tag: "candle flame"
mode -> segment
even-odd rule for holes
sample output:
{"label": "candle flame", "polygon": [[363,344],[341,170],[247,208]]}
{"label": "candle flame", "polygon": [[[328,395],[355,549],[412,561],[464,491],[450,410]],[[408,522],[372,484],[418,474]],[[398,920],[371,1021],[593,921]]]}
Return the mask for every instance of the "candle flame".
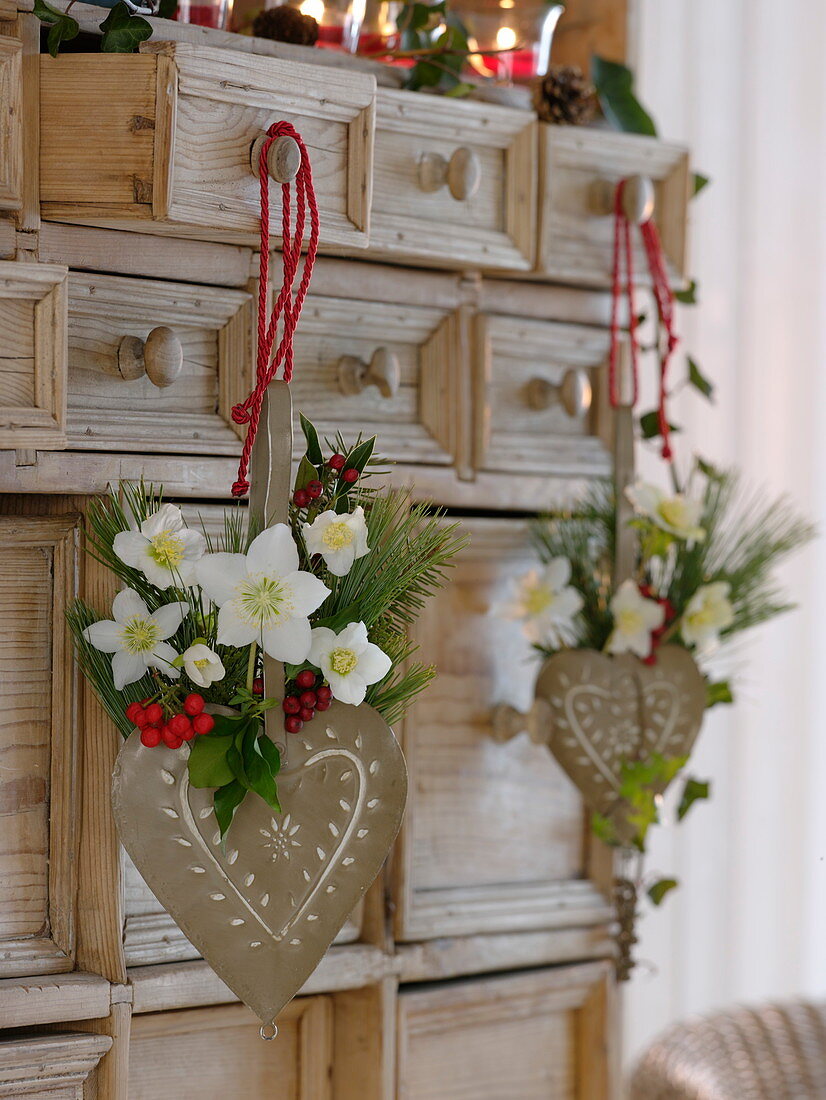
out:
{"label": "candle flame", "polygon": [[517,42],[517,36],[515,31],[511,27],[503,26],[497,32],[496,40],[497,48],[503,50],[508,50],[514,48]]}
{"label": "candle flame", "polygon": [[324,12],[324,5],[323,0],[303,0],[299,9],[302,14],[313,17],[319,23],[323,22]]}

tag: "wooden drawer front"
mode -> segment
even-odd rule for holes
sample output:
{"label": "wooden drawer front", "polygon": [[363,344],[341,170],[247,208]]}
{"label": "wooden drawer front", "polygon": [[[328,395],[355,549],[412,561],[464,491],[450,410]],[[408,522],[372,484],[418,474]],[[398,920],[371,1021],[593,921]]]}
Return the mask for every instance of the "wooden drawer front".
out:
{"label": "wooden drawer front", "polygon": [[66,392],[66,268],[55,265],[8,262],[0,262],[0,441],[0,449],[59,449],[65,446]]}
{"label": "wooden drawer front", "polygon": [[76,822],[76,750],[77,720],[73,688],[75,674],[63,611],[75,594],[77,516],[57,516],[48,518],[0,517],[0,613],[3,619],[3,641],[0,650],[0,942],[0,978],[61,971],[73,968]]}
{"label": "wooden drawer front", "polygon": [[598,963],[528,973],[518,976],[457,983],[400,993],[398,1009],[398,1095],[399,1100],[506,1100],[608,1100],[611,1093],[609,987],[608,966]]}
{"label": "wooden drawer front", "polygon": [[[346,437],[378,433],[380,453],[396,461],[450,465],[458,445],[451,419],[460,417],[458,401],[461,370],[457,314],[433,308],[310,295],[305,306],[295,341],[296,366],[292,386],[294,405],[314,421],[322,436],[333,437],[339,429]],[[395,396],[383,395],[374,383],[354,395],[346,395],[342,359],[349,356],[365,365],[385,351],[398,362],[400,384]],[[296,439],[296,452],[303,446],[300,437]]]}
{"label": "wooden drawer front", "polygon": [[601,895],[586,878],[588,857],[581,801],[544,747],[533,745],[525,734],[504,745],[492,740],[491,713],[495,703],[510,703],[525,711],[532,698],[537,664],[517,624],[504,618],[497,607],[509,597],[508,580],[534,565],[524,525],[516,521],[468,520],[462,522],[471,539],[451,575],[450,584],[428,603],[413,634],[438,669],[438,679],[409,712],[402,733],[412,783],[396,864],[396,939],[413,941],[443,936],[598,923],[610,914]]}
{"label": "wooden drawer front", "polygon": [[332,1003],[330,997],[320,996],[294,999],[279,1016],[277,1041],[263,1043],[259,1036],[260,1021],[244,1006],[220,1007],[132,1016],[129,1064],[129,1100],[156,1100],[163,1096],[179,1100],[223,1100],[274,1096],[281,1100],[324,1100],[331,1096],[330,1077],[332,1066]]}
{"label": "wooden drawer front", "polygon": [[[41,72],[41,201],[46,219],[257,244],[259,229],[259,185],[249,166],[251,143],[276,120],[290,121],[301,134],[310,153],[320,214],[322,243],[366,247],[370,204],[374,80],[371,76],[220,49],[157,42],[135,56],[79,55],[43,58]],[[281,233],[280,186],[271,184],[272,235]]]}
{"label": "wooden drawer front", "polygon": [[[651,178],[656,192],[655,217],[672,277],[681,282],[686,276],[687,207],[691,177],[686,149],[648,137],[606,131],[544,125],[539,128],[543,186],[542,190],[539,268],[556,281],[603,286],[611,285],[614,224],[613,214],[598,212],[597,193],[605,182],[614,187],[619,180],[638,174]],[[634,230],[635,246],[634,266],[637,278],[646,277],[648,268],[638,231]]]}
{"label": "wooden drawer front", "polygon": [[57,1032],[39,1035],[4,1033],[0,1030],[0,1097],[17,1100],[82,1100],[91,1095],[98,1096],[97,1091],[88,1092],[84,1085],[93,1073],[103,1055],[112,1047],[111,1036],[76,1032]]}
{"label": "wooden drawer front", "polygon": [[[230,418],[231,405],[248,393],[252,371],[251,297],[244,292],[213,287],[72,272],[69,279],[69,437],[72,448],[122,451],[233,454],[240,450],[239,431]],[[124,337],[144,339],[158,326],[171,328],[183,347],[183,364],[174,382],[159,389],[147,375],[126,380],[119,366],[119,350]]]}
{"label": "wooden drawer front", "polygon": [[532,385],[536,379],[558,386],[568,370],[586,370],[595,392],[599,372],[608,359],[609,335],[600,329],[496,315],[482,315],[477,320],[477,361],[480,383],[477,390],[476,466],[480,469],[503,472],[589,475],[604,474],[610,471],[609,457],[602,443],[591,432],[593,409],[582,415],[570,416],[554,394],[545,409],[533,407],[531,400]]}
{"label": "wooden drawer front", "polygon": [[[378,93],[374,193],[370,248],[374,251],[442,265],[529,270],[534,263],[536,184],[536,125],[533,114],[501,107],[381,89]],[[481,176],[477,191],[471,198],[455,199],[447,185],[427,191],[419,180],[424,161],[436,154],[449,163],[459,149],[470,149]]]}
{"label": "wooden drawer front", "polygon": [[7,37],[0,37],[0,209],[18,209],[22,201],[22,183],[23,165],[22,142],[22,41]]}

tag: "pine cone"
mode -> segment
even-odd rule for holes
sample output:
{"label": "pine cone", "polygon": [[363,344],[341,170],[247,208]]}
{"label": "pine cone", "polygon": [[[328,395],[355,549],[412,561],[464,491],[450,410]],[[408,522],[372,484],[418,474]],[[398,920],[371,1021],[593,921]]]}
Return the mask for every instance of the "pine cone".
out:
{"label": "pine cone", "polygon": [[257,37],[307,46],[314,46],[319,36],[318,22],[311,16],[303,14],[296,8],[284,4],[279,6],[266,9],[257,14],[252,25],[253,34]]}
{"label": "pine cone", "polygon": [[540,119],[554,124],[581,125],[587,123],[593,118],[596,108],[596,95],[594,87],[579,68],[574,66],[556,66],[552,65],[544,76],[537,78],[533,85],[533,100],[535,109]]}

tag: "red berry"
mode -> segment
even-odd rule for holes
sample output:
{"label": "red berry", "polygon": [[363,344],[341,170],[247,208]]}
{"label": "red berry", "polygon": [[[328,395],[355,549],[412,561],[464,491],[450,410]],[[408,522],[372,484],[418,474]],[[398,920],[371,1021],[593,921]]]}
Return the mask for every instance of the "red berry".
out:
{"label": "red berry", "polygon": [[331,704],[331,700],[327,700],[323,701],[319,699],[317,703],[315,708],[317,712],[321,712],[325,711],[330,708]]}
{"label": "red berry", "polygon": [[149,722],[145,710],[141,707],[133,720],[135,725],[142,729],[149,724]]}
{"label": "red berry", "polygon": [[299,489],[294,492],[293,499],[294,504],[299,508],[305,508],[309,504],[311,499],[308,493],[303,489]]}
{"label": "red berry", "polygon": [[186,734],[191,728],[191,723],[189,717],[180,713],[173,716],[167,724],[168,728],[177,736],[185,738]]}
{"label": "red berry", "polygon": [[142,707],[146,707],[151,701],[152,697],[151,696],[149,697],[145,697],[144,699],[140,700],[140,704]]}
{"label": "red berry", "polygon": [[312,670],[306,669],[296,675],[296,684],[303,689],[308,689],[314,687],[316,680],[316,674]]}
{"label": "red berry", "polygon": [[193,719],[192,723],[192,727],[195,733],[199,735],[204,735],[210,733],[215,726],[215,722],[213,716],[208,714],[200,714]]}
{"label": "red berry", "polygon": [[282,703],[282,708],[286,714],[291,715],[297,714],[301,708],[301,705],[298,697],[294,695],[286,696]]}
{"label": "red berry", "polygon": [[140,738],[141,742],[145,747],[152,748],[158,746],[161,740],[161,732],[156,726],[146,726],[141,731]]}
{"label": "red berry", "polygon": [[263,696],[264,690],[264,683],[263,678],[258,677],[253,680],[252,688],[253,694]]}
{"label": "red berry", "polygon": [[131,723],[135,724],[138,713],[142,712],[143,708],[139,702],[132,702],[125,710],[125,715]]}
{"label": "red berry", "polygon": [[354,468],[347,468],[341,475],[343,480],[348,483],[353,483],[357,481],[360,475],[358,470]]}
{"label": "red berry", "polygon": [[160,721],[163,717],[163,710],[159,703],[151,703],[145,710],[145,716],[148,723],[154,724]]}
{"label": "red berry", "polygon": [[328,465],[334,470],[339,471],[343,469],[346,461],[345,456],[339,453],[335,453],[329,460]]}
{"label": "red berry", "polygon": [[319,480],[311,480],[306,487],[306,492],[312,500],[316,500],[322,495],[323,489],[323,483]]}
{"label": "red berry", "polygon": [[182,738],[176,734],[166,725],[160,731],[162,739],[167,746],[172,749],[180,748],[182,742]]}
{"label": "red berry", "polygon": [[315,714],[314,708],[303,708],[299,712],[300,719],[304,722],[308,722],[312,720]]}
{"label": "red berry", "polygon": [[303,721],[298,717],[293,715],[285,718],[284,725],[287,732],[292,733],[299,733],[303,727]]}
{"label": "red berry", "polygon": [[317,701],[316,691],[308,690],[303,692],[300,697],[300,703],[302,707],[311,709],[315,708]]}
{"label": "red berry", "polygon": [[199,714],[204,710],[205,702],[204,698],[199,693],[190,693],[184,701],[183,708],[186,714],[190,716],[195,716]]}
{"label": "red berry", "polygon": [[331,688],[327,685],[321,685],[316,690],[317,702],[316,707],[319,703],[324,702],[329,703],[332,698],[332,693]]}

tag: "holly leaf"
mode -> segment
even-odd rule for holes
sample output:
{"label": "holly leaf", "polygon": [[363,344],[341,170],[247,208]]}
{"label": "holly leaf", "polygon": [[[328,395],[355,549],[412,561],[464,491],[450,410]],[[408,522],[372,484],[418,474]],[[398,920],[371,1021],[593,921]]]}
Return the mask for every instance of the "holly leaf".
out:
{"label": "holly leaf", "polygon": [[374,436],[355,447],[347,457],[346,462],[346,468],[355,468],[362,473],[373,454],[376,442],[376,437]]}
{"label": "holly leaf", "polygon": [[47,39],[47,45],[49,53],[53,58],[57,57],[61,43],[75,38],[79,32],[79,25],[77,21],[65,13],[51,6],[43,0],[35,0],[33,13],[42,22],[50,27]]}
{"label": "holly leaf", "polygon": [[725,704],[732,704],[734,699],[730,684],[726,681],[722,681],[715,683],[707,683],[706,688],[706,708],[709,709],[716,705]]}
{"label": "holly leaf", "polygon": [[647,893],[648,897],[655,906],[659,906],[668,894],[679,885],[678,880],[671,878],[665,878],[654,883],[648,888]]}
{"label": "holly leaf", "polygon": [[214,806],[216,818],[219,826],[221,840],[223,840],[231,824],[236,810],[243,800],[246,794],[244,786],[236,780],[234,780],[215,791],[214,798]]}
{"label": "holly leaf", "polygon": [[102,52],[133,53],[141,43],[152,36],[152,27],[145,19],[132,13],[124,2],[120,0],[110,11],[107,17],[100,25],[103,34],[100,47]]}
{"label": "holly leaf", "polygon": [[682,820],[696,801],[708,799],[710,794],[710,785],[709,781],[701,781],[689,776],[685,783],[678,807],[677,814],[678,820]]}
{"label": "holly leaf", "polygon": [[713,398],[714,388],[707,378],[703,375],[695,361],[690,357],[687,358],[689,372],[688,377],[689,384],[699,391],[705,397],[711,401]]}
{"label": "holly leaf", "polygon": [[692,305],[697,304],[697,281],[692,279],[689,284],[685,289],[674,292],[674,298],[682,304]]}
{"label": "holly leaf", "polygon": [[227,760],[227,754],[234,742],[233,735],[215,736],[214,731],[210,735],[197,737],[192,744],[188,760],[190,783],[195,788],[221,787],[231,782],[234,778],[234,773]]}
{"label": "holly leaf", "polygon": [[632,71],[625,65],[594,55],[591,59],[591,76],[605,117],[614,128],[626,132],[657,136],[657,130],[653,120],[634,94],[634,79]]}
{"label": "holly leaf", "polygon": [[323,461],[323,455],[317,431],[313,424],[305,417],[303,413],[300,413],[300,423],[307,445],[307,450],[306,454],[310,463],[317,467],[321,465]]}
{"label": "holly leaf", "polygon": [[[650,440],[660,436],[660,429],[659,414],[658,410],[652,410],[639,416],[639,423],[643,440]],[[676,433],[681,430],[678,426],[669,423],[669,428],[672,433]]]}
{"label": "holly leaf", "polygon": [[697,197],[705,188],[710,182],[710,177],[704,175],[696,172],[693,175],[693,190],[692,197]]}

